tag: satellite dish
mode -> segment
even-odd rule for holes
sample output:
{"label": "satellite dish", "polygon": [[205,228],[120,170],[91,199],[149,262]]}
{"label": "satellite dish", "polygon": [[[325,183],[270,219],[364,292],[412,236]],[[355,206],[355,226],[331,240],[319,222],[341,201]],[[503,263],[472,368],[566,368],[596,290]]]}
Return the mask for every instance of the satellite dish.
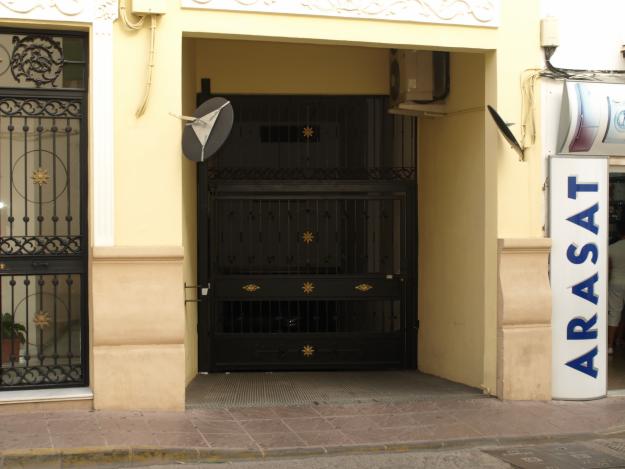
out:
{"label": "satellite dish", "polygon": [[524,151],[523,149],[509,128],[509,124],[504,121],[494,108],[487,104],[488,111],[495,122],[498,128],[506,140],[511,146],[519,155],[521,161],[524,161]]}
{"label": "satellite dish", "polygon": [[220,97],[215,97],[206,101],[197,108],[192,117],[178,116],[184,120],[188,121],[183,132],[182,141],[182,148],[186,157],[192,161],[201,162],[205,161],[216,153],[222,146],[230,135],[234,120],[234,113],[232,105],[227,99]]}

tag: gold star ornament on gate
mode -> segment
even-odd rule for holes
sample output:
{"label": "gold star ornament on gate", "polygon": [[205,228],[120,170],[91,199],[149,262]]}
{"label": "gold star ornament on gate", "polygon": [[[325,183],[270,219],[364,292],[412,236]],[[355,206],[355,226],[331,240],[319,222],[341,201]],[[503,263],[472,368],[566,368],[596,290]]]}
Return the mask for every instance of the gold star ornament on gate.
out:
{"label": "gold star ornament on gate", "polygon": [[49,313],[42,311],[38,312],[40,313],[35,314],[33,321],[34,324],[37,328],[42,329],[49,326],[50,322],[50,317]]}
{"label": "gold star ornament on gate", "polygon": [[302,286],[302,289],[304,293],[308,295],[309,294],[313,293],[313,292],[315,288],[314,284],[311,282],[304,282]]}
{"label": "gold star ornament on gate", "polygon": [[49,177],[48,171],[47,170],[40,167],[37,170],[33,171],[31,178],[32,179],[34,184],[39,185],[40,187],[48,183]]}
{"label": "gold star ornament on gate", "polygon": [[305,345],[302,349],[303,356],[309,358],[313,356],[315,352],[315,350],[313,346],[309,345]]}
{"label": "gold star ornament on gate", "polygon": [[312,231],[308,230],[302,234],[302,239],[305,244],[309,244],[313,242],[315,238],[314,234]]}
{"label": "gold star ornament on gate", "polygon": [[308,139],[312,138],[314,135],[314,129],[310,126],[306,126],[302,131],[303,136]]}

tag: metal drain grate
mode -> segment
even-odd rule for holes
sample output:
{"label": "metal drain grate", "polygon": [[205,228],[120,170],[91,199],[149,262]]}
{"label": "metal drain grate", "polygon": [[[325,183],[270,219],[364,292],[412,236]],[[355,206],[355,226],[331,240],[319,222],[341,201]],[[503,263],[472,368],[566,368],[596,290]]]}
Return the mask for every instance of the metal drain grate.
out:
{"label": "metal drain grate", "polygon": [[596,469],[621,468],[625,467],[625,460],[584,444],[572,443],[571,444],[549,445],[540,445],[528,447],[521,447],[497,450],[490,450],[482,451],[508,463],[517,468],[524,469]]}
{"label": "metal drain grate", "polygon": [[187,408],[256,407],[291,405],[303,405],[315,403],[337,404],[371,402],[388,402],[451,398],[474,398],[482,395],[479,390],[416,372],[408,371],[390,371],[364,372],[298,372],[264,373],[236,373],[199,375],[187,389]]}

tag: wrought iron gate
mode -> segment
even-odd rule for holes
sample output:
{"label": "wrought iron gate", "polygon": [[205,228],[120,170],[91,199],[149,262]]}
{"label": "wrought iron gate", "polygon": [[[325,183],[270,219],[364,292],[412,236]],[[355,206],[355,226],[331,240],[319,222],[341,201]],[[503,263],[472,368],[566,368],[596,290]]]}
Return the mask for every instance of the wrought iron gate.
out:
{"label": "wrought iron gate", "polygon": [[87,45],[85,35],[75,33],[28,31],[0,31],[0,301],[2,317],[0,359],[0,390],[28,387],[74,386],[87,384],[87,292],[86,265],[87,260],[86,145],[86,82]]}
{"label": "wrought iron gate", "polygon": [[199,168],[199,284],[210,285],[208,300],[200,304],[200,370],[241,370],[394,368],[414,366],[416,345],[415,272],[416,252],[415,121],[386,114],[386,98],[375,96],[330,97],[284,96],[232,96],[236,122],[229,141],[213,161]]}

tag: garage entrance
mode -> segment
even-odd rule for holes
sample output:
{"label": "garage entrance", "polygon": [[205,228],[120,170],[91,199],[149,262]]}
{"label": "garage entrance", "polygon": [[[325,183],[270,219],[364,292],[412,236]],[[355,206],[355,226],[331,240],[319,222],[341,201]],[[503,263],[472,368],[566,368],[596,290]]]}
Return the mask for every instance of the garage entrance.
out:
{"label": "garage entrance", "polygon": [[[201,164],[198,175],[198,281],[208,294],[199,306],[199,371],[250,370],[304,370],[416,368],[416,307],[416,125],[413,117],[389,115],[386,96],[303,96],[239,95],[227,96],[235,110],[235,124],[227,144],[211,161]],[[211,96],[205,94],[197,97],[199,103]]]}

